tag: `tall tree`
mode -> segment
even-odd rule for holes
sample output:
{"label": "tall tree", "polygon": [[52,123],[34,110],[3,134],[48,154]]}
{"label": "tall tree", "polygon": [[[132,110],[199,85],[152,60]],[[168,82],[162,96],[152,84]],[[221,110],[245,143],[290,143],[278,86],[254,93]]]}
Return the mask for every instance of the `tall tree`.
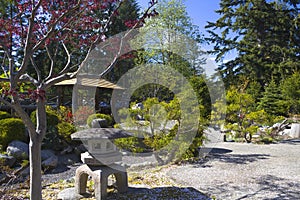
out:
{"label": "tall tree", "polygon": [[[3,91],[0,101],[14,109],[24,122],[29,132],[30,141],[29,146],[30,176],[30,198],[34,200],[38,200],[42,199],[41,190],[41,144],[46,132],[47,125],[46,118],[46,92],[51,86],[60,81],[74,77],[81,68],[92,50],[107,37],[106,33],[110,29],[111,21],[123,1],[113,0],[102,1],[90,0],[77,0],[66,3],[58,0],[47,1],[41,0],[36,1],[23,0],[19,1],[8,1],[7,8],[0,16],[0,52],[4,54],[2,63],[7,63],[8,68],[5,72],[6,77],[0,80],[9,82],[9,88],[1,90]],[[33,86],[36,89],[28,95],[35,100],[37,108],[37,124],[35,125],[22,107],[20,101],[22,97],[19,93],[19,82],[29,81]],[[46,50],[50,63],[49,71],[45,74],[41,73],[41,66],[36,61],[39,56],[43,56],[44,49]],[[54,45],[59,45],[65,52],[67,59],[66,63],[62,63],[56,62],[57,51],[52,49]],[[106,15],[101,19],[95,16],[98,12],[105,11],[109,4],[116,4],[115,8],[110,14]],[[72,60],[73,53],[69,50],[76,47],[80,49],[82,54],[80,58]],[[150,15],[152,7],[157,1],[151,0],[149,10],[148,8],[142,18]],[[30,76],[26,71],[31,67],[35,70],[36,76]],[[103,75],[112,68],[114,63],[109,63],[105,71],[99,75]],[[59,67],[58,73],[53,72]],[[57,64],[63,64],[58,67]],[[136,25],[140,24],[139,20]]]}
{"label": "tall tree", "polygon": [[218,61],[222,60],[227,53],[233,50],[237,51],[237,56],[232,60],[223,64],[219,68],[223,75],[227,84],[236,82],[240,75],[246,75],[254,81],[258,81],[262,85],[269,82],[273,77],[276,81],[289,75],[298,70],[300,66],[297,58],[299,53],[300,44],[299,17],[299,1],[289,1],[291,0],[281,1],[253,0],[222,0],[220,3],[220,9],[216,11],[221,17],[215,22],[209,22],[206,27],[211,36],[208,40],[214,44],[214,53],[216,53]]}
{"label": "tall tree", "polygon": [[287,116],[287,104],[281,92],[280,87],[276,84],[274,80],[272,80],[266,87],[262,97],[260,100],[258,108],[265,110],[269,115],[278,116]]}
{"label": "tall tree", "polygon": [[[200,75],[203,71],[200,65],[201,65],[204,60],[200,59],[203,52],[200,50],[198,45],[202,42],[202,37],[197,26],[193,24],[191,19],[188,14],[182,0],[170,0],[172,1],[162,0],[157,6],[157,12],[160,14],[154,18],[149,19],[145,21],[145,25],[140,30],[140,35],[138,41],[138,43],[145,48],[139,50],[136,61],[136,65],[153,63],[157,64],[168,65],[175,69],[188,79],[195,75]],[[169,92],[164,88],[157,85],[149,85],[145,87],[149,89],[148,94],[159,94],[155,91],[161,90],[170,96]],[[149,37],[152,38],[152,41],[156,41],[156,45],[148,44]],[[180,52],[184,52],[187,58],[183,58]],[[184,38],[191,38],[191,41],[185,40]],[[145,88],[140,90],[146,91]]]}

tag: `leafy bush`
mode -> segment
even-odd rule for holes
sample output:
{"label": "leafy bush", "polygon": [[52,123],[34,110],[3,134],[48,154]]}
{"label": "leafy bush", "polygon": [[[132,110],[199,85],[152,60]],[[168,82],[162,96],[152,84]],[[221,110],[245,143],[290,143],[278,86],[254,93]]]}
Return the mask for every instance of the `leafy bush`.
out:
{"label": "leafy bush", "polygon": [[62,138],[68,142],[71,142],[71,138],[70,135],[75,132],[76,132],[76,128],[73,124],[66,122],[62,122],[57,125],[58,131],[58,135]]}
{"label": "leafy bush", "polygon": [[0,120],[8,118],[11,118],[11,115],[8,113],[4,111],[0,111]]}
{"label": "leafy bush", "polygon": [[93,120],[95,119],[102,118],[100,119],[105,119],[107,121],[107,125],[110,126],[112,126],[113,122],[113,120],[111,116],[106,114],[98,113],[97,114],[93,114],[88,117],[87,119],[87,123],[89,127],[93,126],[91,125]]}
{"label": "leafy bush", "polygon": [[[47,110],[46,112],[47,126],[48,128],[52,128],[57,126],[59,122],[59,118],[58,117],[55,113],[54,111]],[[35,111],[31,113],[31,119],[33,123],[34,121],[35,125],[37,121],[36,116],[36,111]]]}
{"label": "leafy bush", "polygon": [[7,147],[8,144],[14,140],[26,141],[25,128],[25,126],[21,119],[15,118],[8,118],[0,120],[0,144],[1,144],[3,149]]}
{"label": "leafy bush", "polygon": [[[61,149],[60,140],[58,135],[58,131],[57,126],[59,122],[59,120],[58,116],[54,112],[50,110],[46,110],[46,114],[47,126],[46,134],[43,140],[42,148],[49,148],[55,150],[59,150]],[[36,125],[37,121],[36,116],[36,111],[35,111],[31,113],[31,119]]]}

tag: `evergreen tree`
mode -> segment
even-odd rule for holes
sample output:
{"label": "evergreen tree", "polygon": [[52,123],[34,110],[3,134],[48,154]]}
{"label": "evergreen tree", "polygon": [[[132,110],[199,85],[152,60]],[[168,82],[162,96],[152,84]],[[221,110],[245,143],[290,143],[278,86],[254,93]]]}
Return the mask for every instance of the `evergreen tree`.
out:
{"label": "evergreen tree", "polygon": [[296,72],[290,77],[284,80],[281,85],[282,92],[283,96],[287,103],[289,112],[293,114],[300,114],[300,73],[298,72]]}
{"label": "evergreen tree", "polygon": [[298,57],[300,45],[299,16],[299,5],[298,1],[292,1],[288,0],[284,1],[248,0],[222,0],[220,3],[220,9],[216,11],[221,17],[215,22],[209,22],[206,27],[211,36],[208,40],[214,44],[214,53],[216,53],[218,61],[222,60],[227,53],[233,50],[237,50],[237,57],[231,61],[223,63],[219,68],[224,77],[227,84],[236,83],[241,75],[245,75],[254,81],[258,81],[262,86],[273,78],[277,81],[288,76],[294,72],[299,70],[300,66],[298,61]]}
{"label": "evergreen tree", "polygon": [[287,116],[287,105],[284,99],[280,89],[277,85],[273,79],[265,88],[265,93],[264,91],[263,96],[260,100],[258,108],[265,110],[269,115],[278,116]]}

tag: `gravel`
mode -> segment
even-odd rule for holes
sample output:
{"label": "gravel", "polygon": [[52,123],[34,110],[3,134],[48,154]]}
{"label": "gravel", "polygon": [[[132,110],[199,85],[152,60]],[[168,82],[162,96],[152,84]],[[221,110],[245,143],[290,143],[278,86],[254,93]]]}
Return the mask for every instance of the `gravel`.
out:
{"label": "gravel", "polygon": [[205,158],[195,163],[182,165],[175,168],[167,172],[167,175],[177,182],[183,185],[192,187],[208,195],[217,199],[276,199],[280,200],[287,199],[300,199],[300,140],[292,140],[275,144],[263,145],[240,143],[215,143],[214,146],[209,146],[213,149]]}
{"label": "gravel", "polygon": [[[181,187],[175,187],[179,191],[188,188],[193,191],[188,199],[207,199],[201,194],[203,193],[213,198],[218,199],[276,199],[280,200],[289,199],[300,199],[300,140],[292,140],[274,144],[262,145],[242,143],[220,142],[209,144],[200,151],[207,156],[197,162],[178,165],[174,165],[165,171],[165,175]],[[61,180],[67,180],[74,176],[76,168],[81,164],[76,162],[53,173],[43,175],[44,184]],[[155,158],[150,155],[136,156],[128,155],[123,157],[124,162],[134,170],[139,170],[136,166],[143,168],[148,165],[155,165]],[[147,199],[153,199],[160,193],[158,189],[153,188],[146,191]],[[62,163],[67,160],[65,157],[60,159]],[[180,199],[186,199],[181,196]],[[194,194],[195,198],[191,198]]]}

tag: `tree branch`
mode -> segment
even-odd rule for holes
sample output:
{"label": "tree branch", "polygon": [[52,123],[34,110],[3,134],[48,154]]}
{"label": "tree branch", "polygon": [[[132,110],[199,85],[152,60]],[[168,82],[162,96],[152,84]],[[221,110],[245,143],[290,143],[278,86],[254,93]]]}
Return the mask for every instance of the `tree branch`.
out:
{"label": "tree branch", "polygon": [[41,72],[38,67],[35,63],[33,57],[30,58],[30,59],[33,66],[37,74],[38,78],[38,82],[40,82],[42,78],[41,76]]}
{"label": "tree branch", "polygon": [[64,73],[65,73],[69,66],[71,62],[71,55],[68,50],[65,44],[62,42],[62,44],[64,48],[68,58],[68,60],[65,66],[61,71],[60,73],[59,71],[59,75],[63,74]]}
{"label": "tree branch", "polygon": [[15,85],[21,75],[24,73],[29,62],[30,57],[31,57],[33,52],[31,48],[32,46],[31,41],[32,43],[32,38],[34,26],[34,21],[36,14],[36,13],[42,2],[42,0],[39,0],[36,6],[34,6],[34,7],[29,18],[29,25],[26,37],[26,41],[24,51],[24,56],[23,61],[21,65],[20,69],[14,78],[12,79],[11,84],[14,85]]}
{"label": "tree branch", "polygon": [[[33,51],[35,51],[40,48],[41,45],[45,43],[45,41],[49,38],[56,32],[55,28],[58,23],[64,18],[68,16],[70,14],[74,14],[74,11],[80,7],[80,4],[81,0],[78,0],[77,4],[72,8],[68,10],[68,11],[64,13],[59,17],[58,18],[52,25],[51,23],[50,29],[42,39],[33,47]],[[65,23],[68,25],[72,20],[69,20],[69,23]],[[63,30],[63,29],[66,25],[63,25],[65,26],[61,29]],[[77,15],[76,13],[75,17]],[[72,19],[74,18],[73,16]]]}

